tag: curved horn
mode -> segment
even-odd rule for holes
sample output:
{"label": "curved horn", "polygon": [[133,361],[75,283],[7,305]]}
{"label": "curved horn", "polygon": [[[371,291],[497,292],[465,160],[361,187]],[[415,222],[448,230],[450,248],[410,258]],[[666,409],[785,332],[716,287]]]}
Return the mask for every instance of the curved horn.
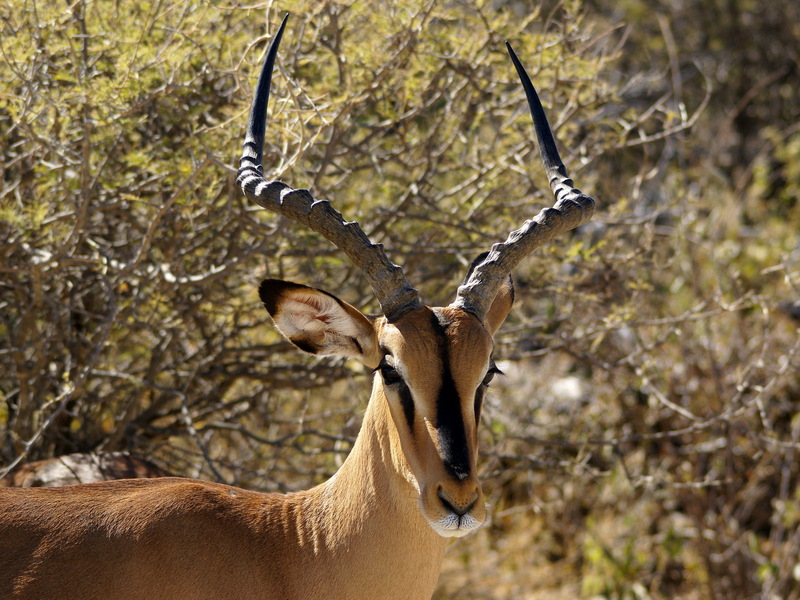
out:
{"label": "curved horn", "polygon": [[507,48],[525,91],[536,131],[540,152],[556,201],[553,207],[544,209],[532,219],[525,222],[521,228],[510,233],[505,242],[494,244],[484,261],[476,266],[469,277],[459,288],[453,305],[473,314],[482,320],[504,281],[511,271],[529,254],[554,237],[589,221],[593,214],[595,201],[574,187],[559,156],[552,132],[537,94],[527,74],[510,45],[506,43]]}
{"label": "curved horn", "polygon": [[420,305],[418,293],[408,283],[401,268],[390,261],[386,255],[381,244],[372,244],[357,222],[346,222],[340,213],[334,209],[328,201],[316,200],[307,189],[295,189],[279,181],[267,181],[263,175],[262,161],[267,107],[273,67],[279,44],[288,18],[287,13],[271,43],[263,65],[249,117],[243,151],[238,172],[237,181],[247,198],[268,209],[302,224],[325,237],[341,250],[366,276],[381,306],[382,312],[390,321],[398,318],[407,311]]}

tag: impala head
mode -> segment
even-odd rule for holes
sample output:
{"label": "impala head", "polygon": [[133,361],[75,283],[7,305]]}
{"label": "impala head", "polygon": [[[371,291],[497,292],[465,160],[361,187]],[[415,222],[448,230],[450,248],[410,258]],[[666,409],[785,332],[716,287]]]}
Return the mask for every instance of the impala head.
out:
{"label": "impala head", "polygon": [[463,535],[481,525],[487,516],[476,472],[477,430],[484,393],[497,370],[492,359],[492,335],[510,310],[513,300],[513,291],[509,280],[501,289],[486,320],[479,320],[475,315],[456,307],[434,308],[418,305],[392,320],[385,316],[367,317],[345,302],[323,291],[279,280],[265,280],[260,287],[260,297],[283,335],[304,351],[319,355],[338,355],[356,359],[376,372],[371,402],[384,403],[390,411],[392,431],[399,443],[404,460],[400,470],[419,493],[419,508],[432,527],[443,536]]}
{"label": "impala head", "polygon": [[573,187],[566,174],[541,105],[530,80],[509,45],[508,49],[527,95],[544,164],[557,200],[553,208],[545,209],[474,262],[452,305],[436,308],[424,306],[399,267],[390,262],[380,245],[372,244],[356,222],[347,222],[325,201],[315,200],[307,190],[294,189],[280,182],[264,180],[261,165],[270,79],[278,46],[286,23],[285,18],[267,53],[251,111],[238,180],[248,198],[269,209],[296,220],[329,239],[367,276],[384,314],[370,317],[331,294],[298,284],[275,280],[265,280],[259,289],[261,300],[284,336],[307,353],[353,357],[376,372],[371,402],[381,402],[388,406],[393,434],[402,452],[401,470],[418,492],[420,512],[441,536],[462,536],[483,524],[487,513],[476,472],[478,426],[484,393],[496,371],[492,356],[492,336],[505,319],[514,301],[510,272],[525,256],[558,234],[584,223],[592,216],[594,201]]}

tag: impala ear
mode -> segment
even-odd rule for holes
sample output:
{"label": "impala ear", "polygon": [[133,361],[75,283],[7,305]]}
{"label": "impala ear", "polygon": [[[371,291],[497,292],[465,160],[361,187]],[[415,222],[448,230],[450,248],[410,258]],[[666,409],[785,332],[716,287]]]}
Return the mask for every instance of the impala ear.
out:
{"label": "impala ear", "polygon": [[[484,325],[492,336],[494,335],[506,318],[512,308],[515,296],[513,280],[510,274],[509,274],[499,289],[495,297],[484,318]],[[487,256],[490,252],[482,252],[471,264],[469,270],[465,278],[465,282],[469,280],[473,271]]]}
{"label": "impala ear", "polygon": [[287,281],[268,279],[262,282],[259,288],[259,297],[283,336],[302,350],[317,355],[335,355],[354,358],[371,367],[375,367],[379,362],[377,336],[371,320],[349,304],[324,291]]}

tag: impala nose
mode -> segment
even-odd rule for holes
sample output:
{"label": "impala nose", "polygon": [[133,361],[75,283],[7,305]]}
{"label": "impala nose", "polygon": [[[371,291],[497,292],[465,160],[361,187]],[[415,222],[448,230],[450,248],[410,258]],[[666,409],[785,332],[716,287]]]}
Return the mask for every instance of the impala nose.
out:
{"label": "impala nose", "polygon": [[440,485],[438,492],[438,497],[444,507],[459,517],[462,517],[470,512],[474,507],[479,497],[478,491],[475,491],[470,495],[465,494],[466,498],[465,500],[459,500],[453,497],[448,497],[443,488]]}

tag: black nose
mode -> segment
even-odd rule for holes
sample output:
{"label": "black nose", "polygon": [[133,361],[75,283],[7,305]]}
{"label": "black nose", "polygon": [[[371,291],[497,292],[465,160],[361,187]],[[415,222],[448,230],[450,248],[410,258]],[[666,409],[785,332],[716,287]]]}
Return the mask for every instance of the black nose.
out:
{"label": "black nose", "polygon": [[444,507],[459,517],[462,517],[470,512],[476,504],[478,497],[477,493],[475,494],[475,498],[467,504],[458,506],[447,497],[441,487],[438,491],[438,496]]}

